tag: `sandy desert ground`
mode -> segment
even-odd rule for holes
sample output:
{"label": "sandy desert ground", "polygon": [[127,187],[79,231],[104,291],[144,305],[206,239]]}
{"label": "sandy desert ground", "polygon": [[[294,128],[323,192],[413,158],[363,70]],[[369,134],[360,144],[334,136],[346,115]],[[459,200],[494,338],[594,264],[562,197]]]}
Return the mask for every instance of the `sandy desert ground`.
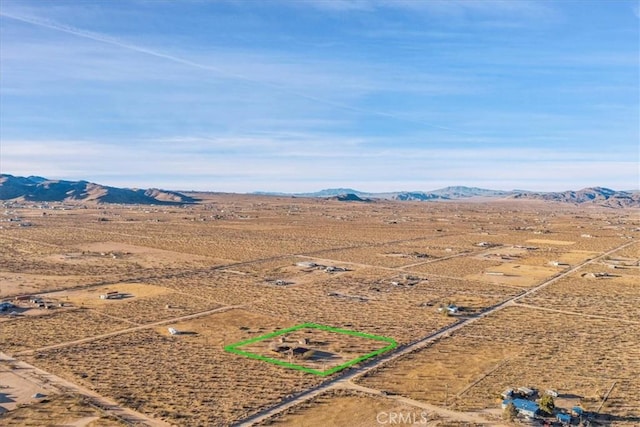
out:
{"label": "sandy desert ground", "polygon": [[[559,391],[558,405],[579,406],[595,414],[593,425],[640,425],[640,264],[640,211],[629,209],[610,209],[526,201],[486,203],[381,201],[365,203],[299,198],[206,194],[197,205],[153,206],[4,202],[2,216],[27,220],[0,223],[0,299],[13,305],[0,312],[0,425],[69,425],[165,425],[188,426],[235,425],[357,426],[390,424],[388,414],[412,414],[411,425],[423,425],[422,412],[430,425],[502,425],[499,394],[506,388],[525,386]],[[304,323],[312,323],[392,338],[399,347],[326,378],[224,351],[224,346]],[[304,345],[318,352],[331,352],[335,365],[373,351],[378,344],[347,336],[320,333]],[[280,358],[264,343],[250,347],[255,353]],[[39,369],[52,376],[40,381],[28,372]],[[299,361],[312,367],[320,363],[312,359]],[[46,399],[32,397],[45,389]]]}

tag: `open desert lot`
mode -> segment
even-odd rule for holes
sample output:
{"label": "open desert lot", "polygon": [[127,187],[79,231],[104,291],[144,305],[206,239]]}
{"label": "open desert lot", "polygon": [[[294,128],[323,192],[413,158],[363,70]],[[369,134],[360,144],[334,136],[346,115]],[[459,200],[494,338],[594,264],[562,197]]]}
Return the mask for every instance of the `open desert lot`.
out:
{"label": "open desert lot", "polygon": [[105,414],[105,413],[81,397],[74,395],[64,395],[46,397],[35,403],[23,406],[6,414],[2,419],[3,426],[12,427],[35,427],[61,425],[68,426],[109,427],[125,427],[127,423]]}
{"label": "open desert lot", "polygon": [[367,427],[389,422],[389,416],[398,418],[400,414],[417,423],[424,419],[433,423],[438,418],[426,410],[417,408],[398,402],[393,402],[381,396],[374,396],[346,390],[341,390],[321,395],[312,401],[301,405],[296,409],[277,418],[267,421],[263,425],[287,427],[303,426],[308,427],[342,426]]}
{"label": "open desert lot", "polygon": [[499,408],[501,392],[507,388],[525,386],[542,390],[553,389],[564,395],[576,396],[581,406],[590,411],[598,409],[607,390],[615,383],[614,389],[620,386],[618,398],[614,405],[604,404],[601,412],[618,423],[625,425],[635,425],[640,417],[640,411],[637,405],[640,389],[637,385],[631,385],[640,374],[640,348],[636,345],[640,340],[640,322],[627,323],[613,318],[593,318],[515,305],[483,319],[420,351],[408,355],[362,378],[358,383],[369,387],[385,390],[429,403],[440,404],[466,411]]}
{"label": "open desert lot", "polygon": [[[3,223],[0,232],[0,351],[78,386],[78,390],[48,395],[44,402],[31,399],[38,386],[16,382],[4,402],[0,425],[35,425],[46,416],[56,425],[112,426],[122,423],[95,403],[100,396],[150,419],[140,424],[185,426],[240,425],[384,425],[390,413],[411,413],[417,426],[425,410],[432,425],[502,425],[499,395],[505,388],[525,386],[559,391],[558,403],[569,402],[599,414],[600,424],[633,425],[640,422],[638,378],[640,374],[639,248],[640,222],[637,210],[589,208],[521,201],[488,203],[379,201],[363,203],[301,198],[205,194],[199,203],[179,206],[5,202],[5,216],[22,219]],[[306,324],[320,325],[284,333],[277,332]],[[13,375],[8,368],[0,374],[3,384]],[[237,343],[240,354],[228,350]],[[310,368],[302,371],[286,364]]]}
{"label": "open desert lot", "polygon": [[197,329],[177,322],[174,326],[184,334],[171,336],[166,329],[137,331],[87,343],[36,353],[29,361],[67,379],[77,382],[140,412],[180,425],[227,425],[252,412],[276,402],[288,395],[319,383],[321,378],[226,352],[222,348],[222,342],[234,342],[260,332],[265,325],[272,329],[278,324],[288,326],[285,322],[258,316],[243,317],[244,313],[234,319],[236,313],[226,312],[230,319],[212,319],[210,328],[217,329],[213,334],[198,334]]}
{"label": "open desert lot", "polygon": [[0,427],[257,427],[640,427],[640,102],[640,0],[0,0]]}

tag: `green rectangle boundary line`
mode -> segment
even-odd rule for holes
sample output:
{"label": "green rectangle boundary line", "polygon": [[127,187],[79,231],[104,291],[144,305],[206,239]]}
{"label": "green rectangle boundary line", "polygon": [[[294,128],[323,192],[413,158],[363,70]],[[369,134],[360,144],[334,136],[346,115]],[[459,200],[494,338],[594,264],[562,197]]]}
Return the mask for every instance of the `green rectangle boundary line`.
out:
{"label": "green rectangle boundary line", "polygon": [[[224,347],[225,351],[250,358],[301,371],[321,376],[327,376],[388,351],[392,350],[398,346],[397,342],[392,338],[322,325],[313,323],[304,323],[298,325],[228,345]],[[390,344],[384,347],[351,360],[341,365],[322,371],[309,368],[299,365],[241,350],[239,347],[256,342],[282,335],[286,333],[306,328],[317,329],[343,334],[362,337],[373,340],[386,342]]]}

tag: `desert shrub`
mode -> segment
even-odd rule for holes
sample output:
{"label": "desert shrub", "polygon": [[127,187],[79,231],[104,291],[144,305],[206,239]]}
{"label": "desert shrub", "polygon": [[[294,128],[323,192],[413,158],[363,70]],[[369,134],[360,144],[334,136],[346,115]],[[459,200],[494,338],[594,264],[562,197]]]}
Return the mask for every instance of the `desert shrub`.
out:
{"label": "desert shrub", "polygon": [[513,403],[509,403],[505,408],[503,411],[503,419],[507,421],[512,421],[516,418],[517,414],[517,411]]}
{"label": "desert shrub", "polygon": [[554,398],[550,395],[546,394],[540,399],[539,404],[540,410],[549,415],[553,414],[553,410],[555,407]]}

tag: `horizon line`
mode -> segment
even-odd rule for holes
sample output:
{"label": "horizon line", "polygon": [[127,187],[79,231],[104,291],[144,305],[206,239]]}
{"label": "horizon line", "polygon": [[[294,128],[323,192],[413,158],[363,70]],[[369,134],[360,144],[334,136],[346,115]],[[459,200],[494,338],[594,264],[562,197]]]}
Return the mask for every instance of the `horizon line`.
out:
{"label": "horizon line", "polygon": [[188,189],[170,188],[158,186],[152,186],[142,187],[134,185],[130,186],[103,184],[97,182],[84,179],[49,178],[34,174],[26,176],[9,174],[10,173],[0,173],[0,176],[7,176],[26,179],[33,178],[38,178],[48,181],[57,181],[80,182],[82,181],[107,187],[135,189],[154,189],[179,193],[217,193],[246,195],[285,196],[305,196],[328,191],[347,190],[334,195],[351,194],[359,193],[365,195],[375,195],[409,193],[420,193],[427,194],[443,190],[459,188],[510,193],[536,193],[540,194],[549,193],[557,193],[571,191],[579,191],[598,188],[618,192],[640,192],[640,188],[614,189],[610,187],[599,185],[593,185],[587,186],[577,189],[572,188],[561,190],[535,190],[514,188],[510,189],[504,189],[481,187],[476,185],[458,184],[452,184],[429,190],[403,190],[381,191],[365,191],[356,189],[350,186],[343,186],[327,187],[315,190],[299,191],[261,190],[241,191],[235,191],[208,189]]}

